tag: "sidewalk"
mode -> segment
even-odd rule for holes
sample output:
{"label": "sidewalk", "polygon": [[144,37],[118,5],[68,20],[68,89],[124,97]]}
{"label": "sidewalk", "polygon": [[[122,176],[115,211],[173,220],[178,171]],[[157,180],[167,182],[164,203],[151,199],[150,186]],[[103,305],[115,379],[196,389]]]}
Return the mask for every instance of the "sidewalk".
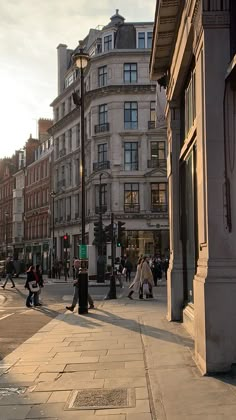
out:
{"label": "sidewalk", "polygon": [[158,298],[154,300],[135,300],[131,301],[126,298],[101,302],[97,309],[85,316],[80,316],[76,313],[67,312],[54,319],[12,353],[0,362],[0,420],[36,419],[59,420],[183,420],[216,420],[236,418],[236,381],[229,376],[209,377],[202,377],[196,367],[192,358],[192,340],[180,324],[166,322],[165,288],[154,288]]}

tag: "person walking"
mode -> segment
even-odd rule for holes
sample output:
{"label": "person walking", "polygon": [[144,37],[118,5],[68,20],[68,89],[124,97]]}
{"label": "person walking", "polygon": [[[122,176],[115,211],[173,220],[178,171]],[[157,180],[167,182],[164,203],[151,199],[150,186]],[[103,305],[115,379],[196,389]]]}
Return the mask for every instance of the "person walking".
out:
{"label": "person walking", "polygon": [[126,282],[131,281],[131,280],[132,264],[128,257],[127,257],[125,262],[124,267],[126,270]]}
{"label": "person walking", "polygon": [[10,280],[12,284],[11,288],[15,288],[15,284],[13,279],[12,277],[15,270],[13,262],[11,258],[8,258],[6,262],[6,278],[4,284],[2,286],[3,290],[4,289],[8,281],[9,280]]}
{"label": "person walking", "polygon": [[26,301],[26,306],[29,307],[35,306],[39,306],[37,303],[37,299],[36,295],[39,290],[39,286],[37,283],[37,279],[35,273],[35,268],[34,266],[30,266],[27,272],[27,279],[25,284],[25,288],[28,289],[29,294],[28,295]]}
{"label": "person walking", "polygon": [[153,261],[151,268],[153,276],[154,281],[154,285],[157,286],[158,279],[159,280],[161,280],[162,276],[162,270],[161,261],[160,263],[159,259],[155,258]]}
{"label": "person walking", "polygon": [[118,256],[115,260],[114,268],[115,268],[116,275],[120,285],[120,288],[124,288],[123,282],[122,280],[122,276],[123,266],[121,264],[120,259]]}
{"label": "person walking", "polygon": [[42,306],[42,303],[40,303],[39,299],[41,292],[42,287],[44,287],[44,283],[43,278],[41,266],[38,263],[36,266],[35,276],[36,278],[36,283],[37,283],[39,287],[39,291],[35,293],[34,300],[34,305],[37,306]]}
{"label": "person walking", "polygon": [[140,282],[141,272],[141,266],[142,258],[139,258],[137,265],[137,269],[133,282],[131,283],[129,287],[130,291],[127,297],[130,299],[134,299],[133,298],[132,296],[134,292],[139,292],[140,290],[140,286],[141,286]]}
{"label": "person walking", "polygon": [[[76,280],[73,285],[74,287],[74,293],[71,306],[66,306],[66,309],[71,311],[72,312],[73,312],[79,299],[79,260],[75,260],[74,262],[74,266],[76,270]],[[88,297],[89,309],[94,309],[94,302],[90,294],[88,292]]]}
{"label": "person walking", "polygon": [[140,293],[139,298],[142,299],[144,294],[146,295],[146,298],[153,298],[152,287],[153,289],[154,284],[152,272],[148,261],[147,257],[144,257],[141,263],[141,267],[140,284],[141,282]]}

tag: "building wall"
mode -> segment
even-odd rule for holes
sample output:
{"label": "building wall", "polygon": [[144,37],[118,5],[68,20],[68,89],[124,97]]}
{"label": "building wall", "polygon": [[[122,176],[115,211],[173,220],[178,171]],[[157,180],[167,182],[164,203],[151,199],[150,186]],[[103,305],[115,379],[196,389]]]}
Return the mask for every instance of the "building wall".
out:
{"label": "building wall", "polygon": [[[163,84],[162,71],[166,73],[168,105],[166,111],[168,126],[168,165],[170,216],[170,266],[168,274],[168,319],[173,320],[182,320],[195,339],[195,357],[202,373],[228,370],[235,361],[236,343],[232,329],[236,318],[235,307],[230,296],[234,295],[235,261],[236,240],[232,227],[235,222],[235,214],[231,212],[235,194],[234,187],[234,169],[229,170],[229,136],[224,129],[225,119],[223,109],[232,117],[232,102],[225,101],[226,83],[225,77],[230,60],[230,35],[229,2],[199,1],[191,1],[183,7],[172,4],[167,12],[174,17],[176,27],[168,51],[162,51],[162,57],[168,57],[169,64],[161,58],[160,40],[167,30],[162,25],[160,34],[161,16],[166,11],[164,3],[156,12],[156,35],[152,58],[152,77],[157,77]],[[226,178],[229,173],[230,191]],[[178,21],[177,16],[178,9],[181,13]],[[172,51],[171,45],[175,47]]]}
{"label": "building wall", "polygon": [[[114,213],[115,220],[127,220],[127,229],[134,230],[155,230],[156,226],[161,224],[168,230],[167,210],[158,214],[151,210],[151,183],[158,182],[166,183],[166,162],[160,167],[148,167],[148,162],[151,158],[150,141],[159,141],[166,142],[166,134],[163,124],[159,124],[158,129],[149,129],[150,113],[150,103],[156,101],[156,94],[155,84],[149,82],[149,62],[150,50],[146,48],[140,49],[136,48],[135,39],[133,49],[114,49],[91,56],[90,62],[85,74],[85,119],[86,139],[85,144],[86,166],[86,230],[90,247],[95,249],[91,252],[90,265],[90,274],[96,274],[96,249],[92,244],[94,239],[93,226],[98,217],[98,196],[96,196],[99,187],[101,174],[101,183],[107,185],[107,194],[106,211],[103,215],[104,224],[110,223],[110,213]],[[72,92],[81,90],[79,78],[66,88],[63,77],[71,71],[69,69],[62,71],[66,58],[65,46],[60,46],[59,63],[60,95],[53,101],[54,115],[54,125],[51,131],[54,138],[54,189],[56,193],[55,202],[55,232],[57,244],[58,258],[63,258],[64,254],[61,244],[62,238],[66,232],[70,237],[71,241],[70,258],[77,249],[75,245],[78,241],[80,232],[80,197],[79,180],[80,136],[79,131],[80,113],[71,102]],[[139,183],[139,210],[127,215],[124,208],[124,186],[126,182]],[[138,169],[133,171],[127,171],[124,167],[124,150],[125,142],[138,142]],[[124,124],[124,102],[138,102],[138,125],[136,129],[125,129]],[[137,63],[137,82],[131,83],[124,83],[124,63]],[[104,167],[98,167],[98,145],[107,144],[107,160]],[[107,105],[107,126],[99,128],[99,109],[100,105]],[[107,66],[107,82],[105,86],[99,87],[98,69],[103,66]],[[104,40],[104,36],[117,30],[114,26],[102,30],[98,37]],[[138,31],[152,31],[152,23],[137,25]],[[70,196],[71,202],[70,215],[68,211],[68,202]],[[72,169],[72,181],[69,180],[70,165]],[[71,130],[71,148],[69,137],[69,130]],[[93,43],[88,50],[93,51]]]}

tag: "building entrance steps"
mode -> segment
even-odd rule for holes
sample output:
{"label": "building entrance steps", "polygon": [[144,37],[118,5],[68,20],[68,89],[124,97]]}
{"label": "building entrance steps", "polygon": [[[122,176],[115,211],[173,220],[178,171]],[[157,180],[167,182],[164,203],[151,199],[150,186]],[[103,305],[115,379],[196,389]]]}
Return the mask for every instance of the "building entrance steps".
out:
{"label": "building entrance steps", "polygon": [[135,298],[131,301],[127,298],[101,302],[96,310],[91,311],[88,315],[82,316],[68,311],[59,315],[0,362],[0,418],[7,420],[46,418],[63,420],[79,418],[86,420],[160,420],[235,419],[236,405],[236,379],[227,375],[212,377],[202,377],[193,360],[193,341],[181,324],[167,322],[166,317],[166,307],[165,288],[155,289],[157,298],[141,301]]}

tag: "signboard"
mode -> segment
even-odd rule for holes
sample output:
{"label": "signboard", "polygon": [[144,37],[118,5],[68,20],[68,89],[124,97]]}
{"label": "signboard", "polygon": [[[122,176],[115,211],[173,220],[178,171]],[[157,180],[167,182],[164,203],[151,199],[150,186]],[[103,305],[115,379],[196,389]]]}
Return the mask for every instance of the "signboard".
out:
{"label": "signboard", "polygon": [[79,248],[79,259],[88,259],[88,252],[87,245],[80,245]]}

